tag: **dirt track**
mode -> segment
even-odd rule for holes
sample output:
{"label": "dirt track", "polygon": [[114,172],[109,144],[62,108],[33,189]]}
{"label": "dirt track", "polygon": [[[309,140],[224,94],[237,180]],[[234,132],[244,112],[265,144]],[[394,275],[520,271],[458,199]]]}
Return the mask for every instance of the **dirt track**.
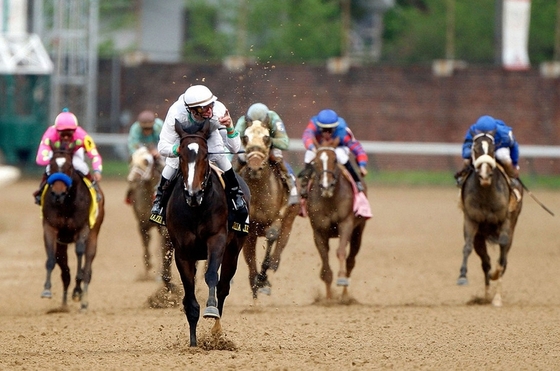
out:
{"label": "dirt track", "polygon": [[[557,265],[560,259],[559,217],[552,217],[526,196],[504,281],[504,308],[494,308],[488,305],[468,305],[469,300],[484,294],[479,258],[473,254],[469,267],[470,286],[456,287],[462,251],[462,216],[457,206],[457,191],[453,188],[369,188],[374,217],[368,222],[365,239],[352,278],[350,293],[358,303],[351,305],[324,305],[324,285],[319,279],[319,258],[314,246],[308,220],[298,217],[278,272],[271,276],[272,296],[260,298],[258,305],[252,303],[245,262],[241,258],[230,296],[226,301],[222,323],[231,350],[210,350],[188,347],[188,331],[185,317],[180,309],[148,309],[146,299],[161,286],[155,281],[137,281],[142,272],[141,247],[131,209],[123,203],[126,182],[109,180],[102,183],[108,201],[90,288],[90,312],[81,315],[78,303],[71,303],[70,313],[46,314],[49,310],[59,306],[61,298],[60,269],[54,270],[53,300],[40,299],[45,274],[45,259],[39,210],[30,197],[37,182],[24,180],[0,190],[0,370],[261,370],[483,369],[487,370],[560,369],[560,291]],[[536,190],[539,199],[556,212],[560,212],[560,192]],[[214,321],[201,319],[198,331],[200,343],[207,337]],[[76,272],[73,252],[70,256],[72,275]]]}

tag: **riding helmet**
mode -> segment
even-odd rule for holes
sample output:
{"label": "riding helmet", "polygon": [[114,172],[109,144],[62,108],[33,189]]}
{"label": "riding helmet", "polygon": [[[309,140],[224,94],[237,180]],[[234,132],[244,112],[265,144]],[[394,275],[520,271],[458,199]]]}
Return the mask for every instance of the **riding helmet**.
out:
{"label": "riding helmet", "polygon": [[217,97],[213,95],[213,93],[206,86],[202,85],[193,85],[187,89],[183,95],[183,99],[185,106],[189,107],[189,108],[206,106],[216,101],[217,101]]}
{"label": "riding helmet", "polygon": [[146,110],[141,112],[138,116],[137,120],[139,123],[141,128],[145,129],[149,129],[153,128],[154,123],[155,119],[155,113],[149,110]]}
{"label": "riding helmet", "polygon": [[482,132],[490,132],[496,130],[497,128],[496,120],[492,117],[487,115],[484,115],[479,118],[475,124],[475,130]]}
{"label": "riding helmet", "polygon": [[329,128],[334,128],[338,126],[339,124],[338,120],[338,116],[336,112],[330,109],[326,109],[321,111],[320,111],[318,115],[317,116],[317,124],[319,127],[324,129]]}
{"label": "riding helmet", "polygon": [[78,126],[78,120],[76,116],[65,108],[55,119],[54,125],[57,131],[70,130],[75,130]]}
{"label": "riding helmet", "polygon": [[262,122],[266,120],[269,110],[267,106],[265,104],[261,103],[256,103],[252,105],[251,105],[248,110],[246,116],[246,118],[252,121],[254,120],[258,120]]}

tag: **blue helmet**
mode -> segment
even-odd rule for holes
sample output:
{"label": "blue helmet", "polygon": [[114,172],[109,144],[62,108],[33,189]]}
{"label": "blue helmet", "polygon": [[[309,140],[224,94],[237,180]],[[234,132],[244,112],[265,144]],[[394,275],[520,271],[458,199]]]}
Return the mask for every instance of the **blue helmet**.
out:
{"label": "blue helmet", "polygon": [[486,115],[480,117],[477,121],[474,126],[474,129],[479,132],[489,132],[493,131],[497,129],[497,125],[496,121],[493,117]]}
{"label": "blue helmet", "polygon": [[334,128],[338,126],[339,125],[337,113],[334,111],[329,109],[325,109],[325,110],[320,111],[318,115],[317,116],[317,125],[321,128],[323,129],[328,128]]}

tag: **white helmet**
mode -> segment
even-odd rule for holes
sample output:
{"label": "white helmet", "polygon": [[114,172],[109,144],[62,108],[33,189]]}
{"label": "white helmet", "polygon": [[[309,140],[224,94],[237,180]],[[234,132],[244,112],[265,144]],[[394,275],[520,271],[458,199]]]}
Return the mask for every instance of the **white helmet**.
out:
{"label": "white helmet", "polygon": [[269,111],[268,107],[264,104],[262,103],[256,103],[252,105],[251,105],[248,110],[246,116],[249,120],[258,120],[262,122],[264,122],[267,117],[267,115]]}
{"label": "white helmet", "polygon": [[190,108],[202,106],[206,106],[216,101],[217,101],[217,97],[213,95],[213,94],[206,86],[202,85],[193,85],[187,89],[183,95],[183,99],[186,106]]}

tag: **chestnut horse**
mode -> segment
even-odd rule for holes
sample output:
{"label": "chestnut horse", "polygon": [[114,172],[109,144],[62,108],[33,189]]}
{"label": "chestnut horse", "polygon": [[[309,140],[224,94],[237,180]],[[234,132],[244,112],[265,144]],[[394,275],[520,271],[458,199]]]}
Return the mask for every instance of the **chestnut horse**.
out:
{"label": "chestnut horse", "polygon": [[92,263],[96,253],[98,236],[104,216],[104,197],[100,189],[99,202],[90,191],[91,184],[87,186],[82,177],[74,168],[72,162],[73,152],[72,148],[62,148],[54,151],[49,166],[49,175],[46,187],[42,195],[42,214],[43,234],[47,257],[46,267],[47,271],[46,279],[41,297],[46,298],[52,298],[51,285],[51,274],[57,263],[61,269],[61,274],[63,285],[62,310],[67,311],[67,296],[71,278],[67,252],[68,244],[75,243],[77,262],[76,284],[72,295],[73,301],[81,301],[81,310],[86,311],[88,307],[88,289],[92,274]]}
{"label": "chestnut horse", "polygon": [[[333,147],[318,147],[313,163],[314,173],[309,185],[307,204],[307,210],[313,232],[314,241],[321,258],[322,264],[320,275],[326,286],[326,299],[334,299],[331,287],[333,279],[333,273],[329,265],[329,239],[339,237],[336,253],[339,263],[336,284],[343,287],[342,300],[349,300],[348,291],[351,273],[355,265],[356,256],[360,250],[363,233],[367,219],[355,214],[353,204],[354,197],[353,182],[344,174],[345,168],[337,162],[336,154]],[[351,248],[347,254],[346,248],[349,243]]]}
{"label": "chestnut horse", "polygon": [[[237,269],[238,257],[243,245],[246,235],[228,229],[228,201],[219,176],[210,166],[207,139],[210,134],[210,123],[208,119],[198,132],[186,132],[177,120],[174,126],[181,139],[178,150],[180,161],[180,175],[173,187],[166,213],[167,226],[175,253],[175,260],[183,285],[185,294],[183,303],[190,331],[190,346],[197,346],[196,329],[200,314],[200,309],[195,293],[196,264],[198,260],[207,260],[205,278],[209,293],[203,317],[216,319],[211,332],[216,339],[222,334],[220,319],[223,314],[224,302],[229,293],[231,281]],[[249,193],[245,183],[239,179],[248,202]]]}
{"label": "chestnut horse", "polygon": [[[472,162],[474,169],[467,177],[462,187],[461,194],[461,204],[464,216],[464,224],[463,231],[465,243],[463,249],[463,259],[458,284],[467,284],[467,260],[473,248],[482,260],[482,268],[485,279],[485,299],[490,302],[490,280],[497,280],[496,291],[492,301],[493,306],[502,306],[501,287],[501,280],[507,266],[507,257],[512,244],[515,227],[522,208],[521,196],[518,202],[514,193],[514,189],[505,173],[496,162],[495,155],[494,132],[473,134],[472,155]],[[490,256],[487,251],[487,242],[499,245],[500,251],[497,267],[491,272]],[[522,195],[523,191],[521,185],[514,188]]]}
{"label": "chestnut horse", "polygon": [[131,193],[130,196],[131,203],[138,225],[139,232],[142,240],[145,276],[149,276],[153,268],[151,260],[150,245],[151,237],[150,232],[152,228],[155,228],[160,236],[159,243],[162,261],[161,277],[166,287],[170,290],[172,254],[171,243],[166,228],[149,220],[153,197],[155,188],[161,176],[162,167],[151,153],[146,146],[141,146],[131,156],[130,168],[127,179]]}
{"label": "chestnut horse", "polygon": [[[242,139],[245,149],[247,164],[241,169],[240,174],[246,182],[251,192],[250,233],[247,237],[243,250],[244,256],[249,268],[249,282],[252,289],[253,298],[256,299],[259,291],[266,294],[270,294],[270,284],[268,280],[267,271],[271,269],[277,271],[282,253],[288,242],[294,221],[299,211],[299,205],[288,205],[289,190],[283,181],[275,164],[269,161],[271,144],[270,131],[261,121],[256,120],[249,122]],[[260,272],[257,272],[256,244],[258,237],[266,237],[266,249]],[[276,243],[273,253],[271,247]]]}

